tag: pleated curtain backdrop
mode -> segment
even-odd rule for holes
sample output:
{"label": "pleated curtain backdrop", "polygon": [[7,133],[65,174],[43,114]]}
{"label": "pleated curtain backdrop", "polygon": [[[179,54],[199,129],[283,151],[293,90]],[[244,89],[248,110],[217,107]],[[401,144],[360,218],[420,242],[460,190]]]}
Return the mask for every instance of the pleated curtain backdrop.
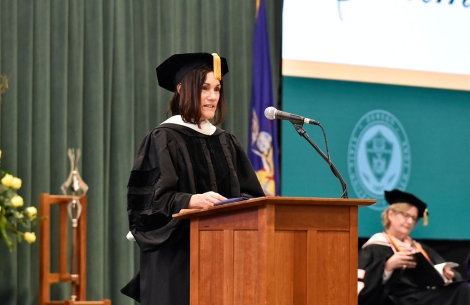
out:
{"label": "pleated curtain backdrop", "polygon": [[[121,295],[119,290],[134,274],[138,267],[138,252],[136,244],[127,241],[126,187],[135,152],[145,134],[165,119],[170,94],[157,86],[155,67],[171,54],[187,52],[216,52],[228,59],[230,73],[224,79],[228,102],[228,117],[221,127],[236,134],[245,145],[248,137],[248,122],[251,91],[252,45],[256,0],[233,0],[229,1],[207,0],[162,1],[152,0],[34,0],[0,0],[0,72],[9,78],[9,89],[3,96],[0,108],[0,148],[2,152],[2,167],[22,179],[23,184],[19,192],[26,204],[39,208],[40,193],[61,194],[60,187],[70,173],[70,163],[67,154],[67,148],[81,148],[82,154],[78,169],[88,186],[87,259],[87,300],[110,298],[115,305],[134,304],[132,300]],[[39,279],[39,240],[30,245],[22,241],[11,254],[4,244],[0,243],[0,305],[34,305],[38,303]],[[280,87],[282,0],[267,1],[272,50],[271,54],[276,88]],[[70,295],[70,285],[61,284],[51,290],[55,300],[68,299]],[[39,237],[39,225],[33,229]]]}

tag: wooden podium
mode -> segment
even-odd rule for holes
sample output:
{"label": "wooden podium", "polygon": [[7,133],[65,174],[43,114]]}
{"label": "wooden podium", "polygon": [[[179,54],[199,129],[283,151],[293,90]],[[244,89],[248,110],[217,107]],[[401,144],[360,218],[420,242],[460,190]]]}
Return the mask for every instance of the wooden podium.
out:
{"label": "wooden podium", "polygon": [[282,197],[266,197],[200,210],[186,210],[173,216],[179,219],[189,219],[191,228],[190,289],[190,305],[252,305],[256,304],[277,305],[312,305],[317,304],[334,305],[357,304],[358,222],[358,207],[372,204],[377,200],[356,199],[304,198]]}

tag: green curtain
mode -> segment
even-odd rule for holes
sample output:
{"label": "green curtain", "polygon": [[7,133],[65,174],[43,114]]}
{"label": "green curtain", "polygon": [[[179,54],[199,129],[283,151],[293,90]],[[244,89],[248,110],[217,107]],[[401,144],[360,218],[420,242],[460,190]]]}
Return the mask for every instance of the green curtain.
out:
{"label": "green curtain", "polygon": [[[215,0],[133,0],[0,0],[0,72],[9,78],[9,89],[3,96],[0,108],[0,148],[3,152],[1,166],[23,180],[23,185],[19,192],[26,204],[38,207],[39,195],[43,193],[60,194],[60,187],[71,171],[66,148],[80,148],[82,152],[79,169],[84,181],[88,184],[87,261],[87,300],[110,298],[113,304],[134,304],[118,291],[134,274],[138,267],[138,247],[124,238],[128,230],[126,211],[126,185],[135,152],[143,136],[166,117],[167,103],[171,95],[157,86],[155,67],[171,54],[187,52],[216,52],[228,59],[230,73],[224,79],[228,102],[228,117],[221,127],[236,134],[243,143],[247,143],[251,85],[252,45],[256,0],[219,1]],[[0,304],[34,305],[38,303],[39,275],[39,241],[33,244],[19,243],[12,253],[0,243]],[[267,1],[274,76],[276,95],[280,96],[282,0]],[[56,300],[68,298],[70,287],[62,284],[52,290],[52,295]],[[34,230],[39,237],[39,225]]]}

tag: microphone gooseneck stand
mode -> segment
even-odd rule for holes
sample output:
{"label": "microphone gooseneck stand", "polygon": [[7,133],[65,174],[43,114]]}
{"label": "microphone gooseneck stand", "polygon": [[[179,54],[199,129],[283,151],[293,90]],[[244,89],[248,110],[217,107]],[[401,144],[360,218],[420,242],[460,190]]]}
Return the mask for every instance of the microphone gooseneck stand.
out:
{"label": "microphone gooseneck stand", "polygon": [[326,156],[313,140],[309,137],[307,133],[303,128],[303,124],[301,124],[290,122],[294,125],[295,129],[299,134],[301,136],[307,140],[328,164],[332,172],[339,180],[341,184],[343,192],[340,198],[348,198],[348,193],[347,191],[348,187],[341,175],[335,166],[330,159],[327,140],[325,132],[323,128],[319,122],[318,125],[322,130],[325,139],[327,155]]}

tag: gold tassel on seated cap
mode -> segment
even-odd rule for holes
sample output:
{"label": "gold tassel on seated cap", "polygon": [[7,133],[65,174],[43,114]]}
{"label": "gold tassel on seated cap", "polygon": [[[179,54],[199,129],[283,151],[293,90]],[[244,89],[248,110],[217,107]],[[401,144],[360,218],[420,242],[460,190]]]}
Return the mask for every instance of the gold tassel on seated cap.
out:
{"label": "gold tassel on seated cap", "polygon": [[221,60],[217,53],[212,53],[213,59],[213,63],[214,77],[220,81],[221,79],[222,81],[221,61]]}
{"label": "gold tassel on seated cap", "polygon": [[424,211],[423,216],[423,226],[427,226],[428,224],[428,210],[427,207]]}

